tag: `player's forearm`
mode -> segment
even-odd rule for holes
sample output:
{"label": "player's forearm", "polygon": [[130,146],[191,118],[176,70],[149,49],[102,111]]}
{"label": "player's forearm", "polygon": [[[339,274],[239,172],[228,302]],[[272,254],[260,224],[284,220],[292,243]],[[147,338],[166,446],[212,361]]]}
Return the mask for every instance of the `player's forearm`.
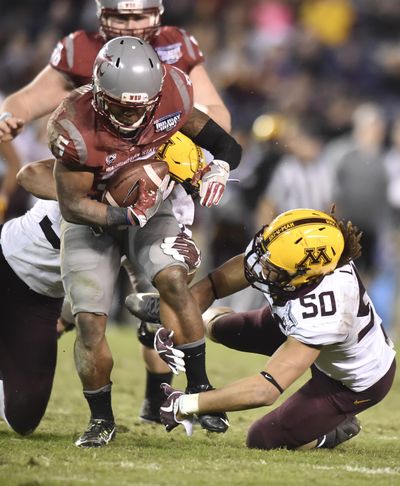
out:
{"label": "player's forearm", "polygon": [[231,125],[231,117],[229,112],[225,106],[219,105],[207,105],[207,114],[220,126],[227,132],[230,133],[232,128]]}
{"label": "player's forearm", "polygon": [[20,118],[26,123],[38,118],[46,113],[42,113],[43,109],[41,103],[31,104],[29,97],[25,94],[24,90],[20,90],[6,98],[0,107],[0,113],[6,112],[11,113],[13,117]]}
{"label": "player's forearm", "polygon": [[49,159],[28,164],[21,168],[17,175],[17,181],[24,189],[32,194],[37,198],[49,200],[57,200],[56,187],[53,174],[54,159]]}
{"label": "player's forearm", "polygon": [[[279,391],[259,374],[241,380],[216,390],[200,393],[196,396],[189,396],[186,400],[186,396],[181,399],[179,408],[182,414],[188,413],[206,413],[228,411],[236,411],[250,409],[273,404],[280,395]],[[192,409],[197,407],[197,411]]]}
{"label": "player's forearm", "polygon": [[209,308],[213,303],[216,298],[210,281],[207,276],[205,278],[198,282],[193,286],[191,288],[191,292],[194,298],[198,304],[200,308],[201,312],[203,312]]}
{"label": "player's forearm", "polygon": [[70,199],[64,202],[62,197],[59,200],[61,213],[64,219],[70,223],[81,224],[107,226],[107,212],[108,206],[95,200],[92,200],[87,197],[80,197],[82,198]]}
{"label": "player's forearm", "polygon": [[60,103],[69,93],[71,89],[62,75],[55,70],[48,66],[29,84],[6,98],[0,108],[0,113],[5,112],[11,113],[14,117],[22,119],[24,124],[49,114],[55,110]]}
{"label": "player's forearm", "polygon": [[103,227],[112,227],[125,226],[129,224],[133,224],[129,219],[127,215],[127,208],[113,207],[109,206],[97,201],[84,197],[64,204],[60,202],[60,208],[63,218],[70,223],[78,224],[95,225]]}

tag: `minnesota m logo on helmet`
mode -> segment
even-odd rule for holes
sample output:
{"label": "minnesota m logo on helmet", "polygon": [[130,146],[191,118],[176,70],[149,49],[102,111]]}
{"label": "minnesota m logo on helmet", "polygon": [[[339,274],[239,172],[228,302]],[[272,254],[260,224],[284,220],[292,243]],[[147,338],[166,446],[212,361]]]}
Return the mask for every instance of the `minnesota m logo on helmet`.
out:
{"label": "minnesota m logo on helmet", "polygon": [[328,255],[326,246],[315,248],[305,248],[304,251],[305,255],[303,259],[295,265],[297,268],[306,266],[311,265],[320,265],[318,264],[326,265],[330,264],[333,260]]}

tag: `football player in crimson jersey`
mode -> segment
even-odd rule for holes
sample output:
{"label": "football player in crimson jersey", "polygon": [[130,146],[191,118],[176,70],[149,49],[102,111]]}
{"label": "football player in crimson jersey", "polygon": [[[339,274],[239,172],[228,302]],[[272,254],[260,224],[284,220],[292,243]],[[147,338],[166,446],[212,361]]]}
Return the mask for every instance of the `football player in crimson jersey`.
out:
{"label": "football player in crimson jersey", "polygon": [[[185,73],[177,68],[161,63],[154,49],[143,40],[133,37],[120,37],[108,41],[97,55],[94,65],[92,84],[79,88],[63,101],[50,119],[48,129],[51,149],[56,159],[54,171],[59,204],[63,218],[61,234],[61,262],[63,281],[77,324],[75,355],[77,368],[91,412],[89,427],[76,442],[77,447],[94,447],[106,445],[115,436],[115,426],[111,403],[111,380],[112,358],[105,336],[105,328],[121,257],[121,250],[117,240],[124,237],[121,227],[129,227],[128,257],[133,251],[145,273],[160,293],[162,322],[167,328],[175,332],[175,342],[180,349],[175,353],[176,361],[164,358],[173,370],[182,369],[183,348],[189,392],[212,388],[205,371],[205,345],[203,325],[199,308],[189,292],[187,281],[189,266],[164,252],[161,246],[165,237],[176,236],[179,232],[179,224],[173,214],[170,201],[166,199],[169,176],[160,181],[158,191],[148,191],[145,182],[141,182],[138,201],[128,208],[110,207],[100,201],[108,178],[124,165],[150,157],[178,130],[212,153],[214,160],[201,171],[200,204],[209,207],[218,203],[222,197],[230,170],[240,163],[241,149],[234,139],[209,117],[193,107],[192,83]],[[227,429],[226,416],[219,414],[205,414],[198,417],[210,429],[221,433]],[[94,234],[93,227],[104,228]]]}
{"label": "football player in crimson jersey", "polygon": [[[192,415],[199,413],[244,410],[273,404],[284,391],[311,367],[312,378],[278,407],[254,423],[248,432],[247,447],[263,449],[285,448],[332,448],[356,435],[360,430],[357,414],[375,405],[385,397],[392,385],[396,366],[393,345],[382,327],[382,322],[365,290],[353,262],[361,253],[360,239],[361,233],[350,223],[339,222],[330,215],[313,209],[295,209],[280,215],[256,235],[244,254],[234,257],[191,288],[202,310],[207,309],[216,298],[221,298],[252,285],[265,294],[267,304],[263,309],[238,314],[227,308],[208,309],[205,318],[209,336],[215,341],[237,350],[272,356],[261,372],[220,389],[194,395],[188,395],[173,389],[168,384],[164,386],[168,399],[161,408],[161,418],[169,431],[182,422],[190,435]],[[166,334],[160,329],[161,340]]]}
{"label": "football player in crimson jersey", "polygon": [[72,89],[91,82],[93,64],[98,52],[108,39],[124,35],[142,37],[152,45],[163,63],[176,66],[190,76],[194,87],[194,101],[201,110],[205,112],[226,130],[230,132],[230,115],[210,80],[204,67],[204,57],[195,38],[182,29],[170,26],[160,26],[160,16],[164,10],[161,0],[141,0],[130,2],[115,0],[96,0],[98,14],[100,21],[99,33],[89,33],[82,30],[71,33],[59,42],[52,55],[49,65],[42,70],[30,84],[5,99],[0,108],[0,141],[8,141],[15,137],[22,129],[24,124],[52,112]]}
{"label": "football player in crimson jersey", "polygon": [[[99,33],[89,33],[81,30],[72,33],[61,40],[54,51],[49,64],[36,77],[30,84],[8,97],[0,107],[0,142],[12,139],[21,131],[25,123],[51,113],[74,88],[91,82],[93,63],[98,52],[107,40],[120,35],[131,35],[145,38],[156,50],[161,61],[179,68],[188,74],[193,84],[195,106],[205,112],[226,130],[230,131],[230,115],[212,83],[204,67],[204,57],[196,40],[184,30],[171,26],[160,26],[160,17],[164,11],[162,0],[139,0],[132,2],[113,0],[96,0],[97,12],[100,22]],[[148,382],[146,389],[146,397],[141,415],[145,420],[158,421],[159,398],[158,393],[160,380],[166,380],[166,374],[169,370],[164,363],[159,360],[152,348],[145,346],[143,352],[146,363]],[[149,292],[153,288],[140,277],[138,292]],[[179,205],[184,203],[174,191],[173,196]]]}

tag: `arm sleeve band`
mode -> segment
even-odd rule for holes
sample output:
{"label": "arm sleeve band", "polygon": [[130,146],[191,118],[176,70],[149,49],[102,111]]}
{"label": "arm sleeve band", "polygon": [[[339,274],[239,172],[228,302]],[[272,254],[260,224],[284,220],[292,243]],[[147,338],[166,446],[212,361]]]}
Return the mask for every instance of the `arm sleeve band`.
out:
{"label": "arm sleeve band", "polygon": [[237,168],[240,162],[242,152],[242,148],[233,137],[211,119],[210,119],[198,134],[192,139],[195,144],[211,152],[215,159],[226,161],[229,165],[231,170]]}
{"label": "arm sleeve band", "polygon": [[261,371],[260,374],[269,382],[278,389],[278,390],[281,394],[285,391],[284,390],[270,374],[264,371]]}

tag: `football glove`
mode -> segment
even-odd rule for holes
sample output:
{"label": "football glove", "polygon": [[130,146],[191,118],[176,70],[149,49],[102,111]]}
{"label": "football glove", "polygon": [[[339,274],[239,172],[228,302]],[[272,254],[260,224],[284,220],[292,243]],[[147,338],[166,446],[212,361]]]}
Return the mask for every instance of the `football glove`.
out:
{"label": "football glove", "polygon": [[182,232],[175,237],[165,237],[161,246],[164,254],[172,256],[176,260],[187,264],[190,272],[198,268],[201,262],[201,255],[200,251],[193,240],[185,233]]}
{"label": "football glove", "polygon": [[179,398],[185,394],[182,391],[176,390],[166,383],[162,383],[161,387],[163,391],[166,396],[166,400],[160,408],[160,415],[161,423],[165,425],[167,432],[171,431],[179,425],[183,425],[188,436],[191,436],[193,432],[193,416],[188,416],[180,421],[177,416],[179,412]]}
{"label": "football glove", "polygon": [[215,159],[203,169],[201,179],[202,183],[200,189],[200,204],[207,207],[211,207],[213,205],[217,205],[220,201],[224,192],[229,175],[230,168],[228,163],[224,161]]}
{"label": "football glove", "polygon": [[163,361],[165,361],[173,373],[177,375],[181,372],[186,372],[184,358],[184,352],[175,348],[172,339],[174,332],[170,331],[163,327],[160,327],[156,333],[154,339],[154,348],[157,352]]}
{"label": "football glove", "polygon": [[147,189],[145,181],[142,178],[139,183],[139,195],[137,201],[134,205],[127,208],[127,216],[128,224],[133,225],[137,225],[141,227],[144,227],[148,221],[158,210],[164,198],[164,194],[170,181],[170,177],[168,174],[163,178],[162,182],[156,191]]}

